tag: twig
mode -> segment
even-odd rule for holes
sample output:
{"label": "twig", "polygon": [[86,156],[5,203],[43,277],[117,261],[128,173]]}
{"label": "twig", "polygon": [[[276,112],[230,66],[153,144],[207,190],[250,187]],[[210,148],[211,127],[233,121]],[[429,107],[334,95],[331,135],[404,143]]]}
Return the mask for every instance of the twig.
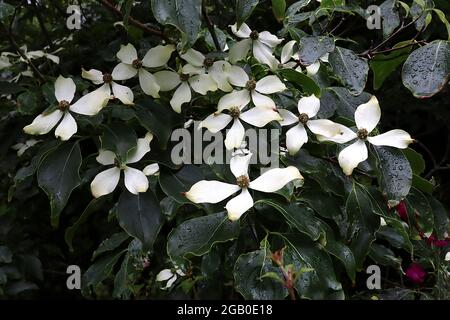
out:
{"label": "twig", "polygon": [[329,33],[329,34],[333,34],[343,23],[346,20],[344,16],[339,22]]}
{"label": "twig", "polygon": [[[418,20],[420,16],[405,25],[403,21],[401,25],[395,32],[394,32],[388,37],[374,48],[371,48],[360,54],[358,55],[361,56],[367,56],[369,59],[374,54],[372,53],[378,51],[376,50],[382,47],[391,40],[397,35],[404,30],[413,24]],[[414,38],[414,39],[418,36],[419,32]]]}
{"label": "twig", "polygon": [[421,41],[416,41],[402,46],[388,49],[376,51],[371,52],[370,56],[375,56],[375,55],[387,53],[403,49],[417,44],[424,44],[428,43],[424,40],[419,40]]}
{"label": "twig", "polygon": [[[128,19],[129,23],[139,28],[149,34],[155,35],[167,41],[168,41],[168,38],[164,35],[162,31],[146,26],[146,25],[130,16]],[[98,0],[103,6],[120,17],[123,18],[123,13],[107,0]]]}
{"label": "twig", "polygon": [[202,3],[202,13],[207,25],[207,27],[211,35],[217,51],[223,52],[222,51],[222,50],[215,31],[214,25],[207,13],[207,9],[206,8],[204,0]]}

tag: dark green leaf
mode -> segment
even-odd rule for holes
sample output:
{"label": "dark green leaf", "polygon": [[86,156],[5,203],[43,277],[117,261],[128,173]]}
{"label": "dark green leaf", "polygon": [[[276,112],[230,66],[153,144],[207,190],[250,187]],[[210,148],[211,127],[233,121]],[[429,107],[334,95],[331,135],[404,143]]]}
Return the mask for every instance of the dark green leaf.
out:
{"label": "dark green leaf", "polygon": [[51,217],[51,223],[54,227],[58,226],[60,213],[64,208],[73,190],[79,185],[81,180],[79,175],[79,171],[82,160],[81,151],[78,143],[65,143],[47,155],[42,162],[38,170],[37,176],[38,184],[45,192],[50,199]]}
{"label": "dark green leaf", "polygon": [[301,89],[308,95],[313,94],[320,98],[321,91],[320,87],[316,84],[314,80],[304,74],[291,69],[283,69],[279,71],[280,75],[290,82],[295,86]]}
{"label": "dark green leaf", "polygon": [[308,66],[316,62],[323,56],[327,53],[332,52],[335,48],[334,39],[329,37],[323,36],[306,36],[300,39],[299,48],[299,58],[302,64]]}
{"label": "dark green leaf", "polygon": [[151,5],[154,16],[158,22],[164,25],[169,24],[174,26],[181,32],[183,47],[187,48],[193,45],[197,39],[201,28],[201,10],[202,0],[151,0]]}
{"label": "dark green leaf", "polygon": [[73,238],[76,232],[81,225],[85,223],[91,214],[99,210],[103,205],[106,201],[107,197],[98,198],[91,200],[91,201],[80,216],[71,226],[66,229],[65,234],[65,241],[68,246],[70,251],[72,252],[74,251],[73,244]]}
{"label": "dark green leaf", "polygon": [[312,269],[311,271],[301,272],[295,283],[295,287],[297,291],[302,298],[315,299],[342,299],[343,295],[342,286],[336,278],[332,262],[327,253],[323,251],[318,243],[315,243],[300,234],[288,233],[290,234],[276,234],[282,237],[286,245],[284,252],[283,259],[285,264],[292,264],[296,272],[300,271],[304,268],[308,268]]}
{"label": "dark green leaf", "polygon": [[450,231],[450,220],[448,212],[441,203],[436,199],[428,195],[427,198],[432,210],[434,218],[434,231],[438,239],[443,239],[447,238]]}
{"label": "dark green leaf", "polygon": [[99,259],[86,270],[82,277],[82,284],[83,288],[87,288],[90,286],[94,286],[102,281],[108,277],[111,273],[115,265],[123,254],[127,251],[124,250],[107,256],[105,256]]}
{"label": "dark green leaf", "polygon": [[179,171],[175,175],[172,171],[162,168],[159,177],[159,182],[161,187],[165,194],[173,199],[177,202],[181,204],[186,203],[191,203],[183,194],[188,191],[193,184],[203,178],[199,168],[192,165],[186,165]]}
{"label": "dark green leaf", "polygon": [[353,51],[345,48],[336,47],[334,51],[329,54],[329,62],[335,73],[341,81],[349,90],[352,95],[360,95],[364,90],[367,80],[369,67],[366,59],[358,57]]}
{"label": "dark green leaf", "polygon": [[346,217],[345,218],[348,226],[347,233],[347,238],[350,243],[350,247],[354,255],[358,270],[362,267],[364,260],[370,249],[371,244],[375,239],[375,233],[378,229],[380,225],[380,218],[373,212],[370,199],[359,184],[354,184],[353,188],[347,199],[345,206]]}
{"label": "dark green leaf", "polygon": [[127,191],[123,192],[120,197],[117,208],[119,224],[127,233],[141,241],[144,248],[148,250],[152,247],[158,233],[164,221],[162,215],[158,202],[150,189],[146,192],[135,195]]}
{"label": "dark green leaf", "polygon": [[401,266],[401,258],[397,258],[392,250],[382,245],[376,244],[372,244],[371,248],[370,249],[369,257],[376,263],[380,265],[393,267],[398,268]]}
{"label": "dark green leaf", "polygon": [[245,22],[250,16],[254,9],[258,4],[260,0],[236,0],[236,18],[237,26],[239,29],[243,22]]}
{"label": "dark green leaf", "polygon": [[403,66],[402,75],[403,84],[412,92],[415,97],[420,98],[425,98],[433,96],[442,89],[448,81],[450,74],[450,43],[442,40],[436,40],[412,52]]}
{"label": "dark green leaf", "polygon": [[158,142],[162,149],[166,149],[167,143],[172,133],[172,129],[176,126],[182,123],[182,121],[178,114],[173,112],[170,106],[164,106],[155,102],[150,99],[136,101],[135,107],[137,119],[143,127],[154,134],[157,138]]}
{"label": "dark green leaf", "polygon": [[315,217],[313,211],[305,206],[299,205],[294,203],[288,204],[289,203],[284,204],[275,200],[269,199],[264,199],[257,202],[262,203],[268,205],[272,207],[281,213],[286,220],[288,224],[310,237],[313,241],[319,240],[319,238],[325,238],[325,231],[322,226],[323,222]]}
{"label": "dark green leaf", "polygon": [[407,195],[411,187],[412,181],[412,170],[408,161],[401,150],[392,147],[378,146],[373,146],[374,153],[377,159],[379,169],[377,173],[379,183],[383,191],[387,195],[389,200],[401,200]]}
{"label": "dark green leaf", "polygon": [[401,42],[395,45],[393,48],[399,48],[404,47],[404,48],[396,50],[388,54],[380,54],[375,56],[370,62],[370,66],[374,75],[373,82],[373,86],[374,90],[380,89],[385,80],[407,59],[408,53],[412,50],[412,46],[407,44],[411,41],[404,41],[406,42]]}
{"label": "dark green leaf", "polygon": [[101,138],[102,149],[110,150],[115,153],[122,163],[126,161],[128,152],[136,147],[137,143],[137,137],[135,131],[124,123],[117,122],[107,126],[103,126],[103,134]]}
{"label": "dark green leaf", "polygon": [[214,244],[229,241],[237,238],[239,231],[239,221],[233,222],[229,220],[226,213],[222,212],[192,219],[186,221],[171,231],[168,237],[167,247],[167,251],[172,261],[179,261],[183,258],[187,258],[191,256],[200,256],[208,252]]}
{"label": "dark green leaf", "polygon": [[368,102],[371,97],[370,93],[363,92],[359,95],[352,95],[348,89],[341,87],[330,87],[325,89],[322,93],[321,102],[321,108],[336,110],[337,114],[348,118],[353,119],[356,108],[360,105]]}
{"label": "dark green leaf", "polygon": [[278,267],[274,266],[271,260],[271,253],[266,239],[264,239],[261,244],[261,249],[256,251],[241,255],[236,261],[233,272],[235,283],[235,288],[246,300],[280,300],[285,298],[288,293],[286,288],[278,281],[270,277],[262,277],[269,273],[273,273],[283,280],[283,275]]}
{"label": "dark green leaf", "polygon": [[35,91],[26,91],[22,93],[17,97],[17,107],[20,113],[27,115],[31,115],[36,113],[41,106],[40,107],[39,100],[39,96],[37,92]]}
{"label": "dark green leaf", "polygon": [[409,148],[402,150],[403,154],[405,155],[409,162],[411,166],[412,172],[418,175],[422,174],[424,171],[426,166],[425,161],[422,155],[413,149]]}
{"label": "dark green leaf", "polygon": [[284,20],[286,7],[286,1],[284,0],[272,0],[272,8],[274,15],[278,22],[282,22]]}
{"label": "dark green leaf", "polygon": [[123,242],[129,238],[129,235],[125,232],[120,232],[113,234],[111,237],[106,239],[102,241],[98,247],[94,252],[92,258],[93,260],[97,258],[100,255],[106,252],[112,251],[119,247]]}
{"label": "dark green leaf", "polygon": [[416,229],[418,229],[419,233],[430,234],[433,232],[434,224],[434,220],[433,211],[429,202],[426,196],[421,192],[417,189],[413,187],[410,191],[408,195],[405,199],[405,202],[408,213],[409,222],[416,226]]}
{"label": "dark green leaf", "polygon": [[386,0],[380,5],[380,9],[382,20],[383,35],[386,39],[400,24],[400,19],[397,7],[397,0]]}

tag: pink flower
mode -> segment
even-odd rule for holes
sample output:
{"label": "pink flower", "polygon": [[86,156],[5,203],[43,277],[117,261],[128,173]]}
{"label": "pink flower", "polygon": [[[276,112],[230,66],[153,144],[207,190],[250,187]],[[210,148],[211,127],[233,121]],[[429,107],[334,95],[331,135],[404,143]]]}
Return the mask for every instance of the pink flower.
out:
{"label": "pink flower", "polygon": [[396,206],[396,210],[398,214],[403,221],[408,222],[408,214],[406,206],[404,201],[400,201],[398,205]]}
{"label": "pink flower", "polygon": [[450,238],[447,238],[442,240],[438,240],[436,236],[435,235],[431,235],[431,236],[427,238],[427,242],[430,246],[432,245],[436,247],[446,247],[450,242]]}
{"label": "pink flower", "polygon": [[420,264],[416,263],[411,263],[406,270],[405,274],[408,279],[412,282],[416,284],[422,284],[424,281],[425,277],[427,273],[426,272]]}

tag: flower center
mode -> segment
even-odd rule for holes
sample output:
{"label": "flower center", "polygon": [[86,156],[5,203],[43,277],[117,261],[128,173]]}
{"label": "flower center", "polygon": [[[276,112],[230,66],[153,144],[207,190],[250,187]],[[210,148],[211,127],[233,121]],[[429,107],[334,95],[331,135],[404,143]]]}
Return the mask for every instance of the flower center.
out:
{"label": "flower center", "polygon": [[301,113],[298,118],[300,123],[304,125],[308,122],[309,118],[309,116],[305,113]]}
{"label": "flower center", "polygon": [[253,30],[250,34],[250,38],[253,40],[257,40],[259,36],[259,33],[258,32],[254,30],[254,32]]}
{"label": "flower center", "polygon": [[214,62],[214,60],[210,58],[205,58],[203,63],[206,68],[208,68],[212,66]]}
{"label": "flower center", "polygon": [[140,69],[142,66],[142,61],[138,59],[136,59],[132,62],[132,66],[136,69]]}
{"label": "flower center", "polygon": [[122,166],[120,162],[116,157],[114,160],[114,166],[120,169],[121,169]]}
{"label": "flower center", "polygon": [[243,175],[238,177],[237,178],[237,185],[241,188],[246,188],[248,187],[250,182],[248,176]]}
{"label": "flower center", "polygon": [[241,112],[239,108],[237,107],[231,107],[229,110],[229,112],[230,116],[234,118],[235,119],[239,118]]}
{"label": "flower center", "polygon": [[256,86],[256,81],[254,80],[250,80],[248,81],[247,81],[246,85],[246,89],[250,91],[255,90]]}
{"label": "flower center", "polygon": [[104,74],[103,75],[103,82],[106,83],[111,83],[113,79],[111,75],[112,74],[106,73]]}
{"label": "flower center", "polygon": [[187,81],[189,78],[189,74],[182,74],[184,73],[180,74],[180,80],[183,81]]}
{"label": "flower center", "polygon": [[368,137],[368,131],[365,129],[360,129],[359,131],[358,129],[357,135],[359,139],[364,140]]}
{"label": "flower center", "polygon": [[70,104],[67,100],[63,100],[59,102],[58,108],[62,111],[67,111],[69,109],[70,105]]}

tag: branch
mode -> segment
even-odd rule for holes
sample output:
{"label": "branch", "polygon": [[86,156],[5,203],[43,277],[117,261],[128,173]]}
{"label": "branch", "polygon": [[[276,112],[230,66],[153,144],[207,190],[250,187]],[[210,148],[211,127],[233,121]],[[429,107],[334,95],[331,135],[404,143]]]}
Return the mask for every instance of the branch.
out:
{"label": "branch", "polygon": [[15,20],[17,10],[17,6],[12,16],[11,21],[9,28],[8,28],[2,23],[0,23],[0,27],[4,30],[4,32],[7,36],[10,43],[13,48],[26,62],[30,67],[37,78],[40,84],[45,83],[45,79],[44,77],[38,69],[33,63],[24,53],[16,42],[13,35],[12,30],[13,21]]}
{"label": "branch", "polygon": [[202,12],[204,17],[209,31],[211,35],[216,48],[218,51],[222,52],[222,50],[215,31],[214,25],[207,13],[206,7],[203,1],[202,4]]}
{"label": "branch", "polygon": [[[146,25],[130,16],[128,19],[129,23],[139,28],[145,32],[152,35],[155,35],[167,41],[168,41],[168,38],[164,35],[162,31],[146,26]],[[107,0],[98,0],[103,6],[120,17],[123,18],[123,13]]]}
{"label": "branch", "polygon": [[[382,47],[391,40],[398,34],[416,22],[420,17],[420,16],[405,25],[402,21],[402,25],[394,32],[387,38],[379,44],[374,48],[369,49],[358,55],[361,56],[366,56],[370,59],[373,55],[374,52],[377,52],[377,48],[378,49]],[[420,30],[413,39],[413,40],[420,34]]]}

